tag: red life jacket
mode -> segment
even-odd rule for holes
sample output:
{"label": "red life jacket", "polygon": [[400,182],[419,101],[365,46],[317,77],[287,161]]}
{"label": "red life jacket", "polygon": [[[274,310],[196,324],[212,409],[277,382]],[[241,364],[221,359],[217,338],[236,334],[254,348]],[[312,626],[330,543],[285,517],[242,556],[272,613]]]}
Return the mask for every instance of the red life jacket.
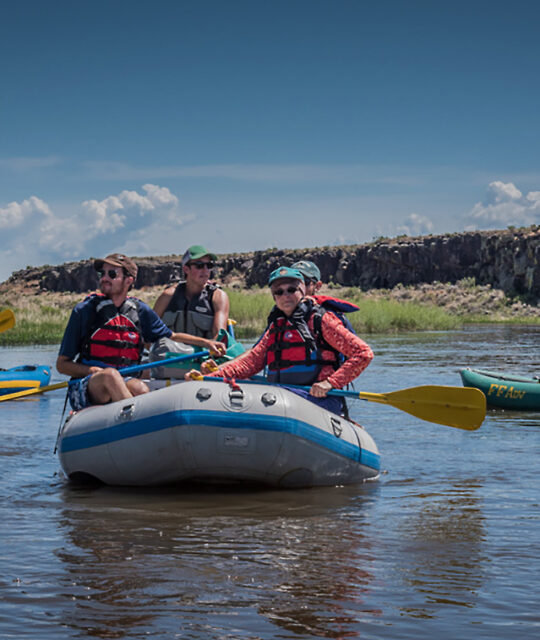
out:
{"label": "red life jacket", "polygon": [[349,313],[361,310],[358,306],[348,301],[337,298],[336,297],[319,294],[315,294],[308,297],[311,297],[321,306],[326,309],[343,313]]}
{"label": "red life jacket", "polygon": [[84,363],[101,363],[118,368],[139,363],[144,346],[140,325],[138,304],[136,298],[127,298],[118,309],[114,304],[113,301],[102,294],[93,294],[89,297],[93,303],[93,317],[90,323],[90,327],[80,353],[80,360]]}
{"label": "red life jacket", "polygon": [[292,315],[288,317],[275,306],[269,317],[269,346],[266,356],[266,365],[268,369],[268,381],[275,382],[304,385],[309,385],[316,381],[323,366],[330,365],[335,369],[339,368],[338,352],[334,349],[324,340],[321,329],[322,317],[326,311],[311,299],[301,301]]}

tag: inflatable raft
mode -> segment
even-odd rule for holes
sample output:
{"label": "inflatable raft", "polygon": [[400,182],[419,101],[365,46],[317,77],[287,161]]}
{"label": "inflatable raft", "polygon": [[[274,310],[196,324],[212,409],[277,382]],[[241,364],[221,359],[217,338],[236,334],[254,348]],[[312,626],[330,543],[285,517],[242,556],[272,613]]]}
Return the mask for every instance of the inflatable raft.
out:
{"label": "inflatable raft", "polygon": [[460,371],[461,378],[464,386],[477,388],[485,394],[488,406],[501,408],[523,410],[540,410],[540,380],[491,372],[477,369],[466,368]]}
{"label": "inflatable raft", "polygon": [[239,385],[237,389],[218,381],[191,381],[156,390],[129,400],[87,408],[70,416],[60,431],[57,446],[60,464],[71,481],[97,480],[110,485],[149,486],[180,483],[188,481],[257,483],[277,487],[307,487],[359,483],[379,476],[380,458],[377,447],[370,435],[360,426],[325,410],[284,388],[259,384]]}
{"label": "inflatable raft", "polygon": [[48,385],[51,373],[50,367],[38,365],[24,365],[8,369],[0,369],[0,395],[2,395],[38,388],[38,387]]}

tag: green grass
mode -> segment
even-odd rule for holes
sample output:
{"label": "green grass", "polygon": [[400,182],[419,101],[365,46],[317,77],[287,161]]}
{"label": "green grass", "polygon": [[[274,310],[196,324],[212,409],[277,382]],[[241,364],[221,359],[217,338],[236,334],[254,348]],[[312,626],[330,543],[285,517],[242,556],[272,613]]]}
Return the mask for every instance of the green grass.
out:
{"label": "green grass", "polygon": [[[348,316],[358,334],[373,333],[393,333],[409,331],[434,330],[448,330],[457,328],[462,324],[461,320],[437,307],[412,303],[407,303],[385,300],[375,300],[367,298],[355,292],[349,291],[350,295],[346,298],[359,306],[361,310]],[[231,305],[230,315],[237,323],[235,329],[237,336],[249,338],[260,334],[266,326],[266,318],[273,304],[270,294],[262,289],[254,292],[236,291],[228,291]]]}
{"label": "green grass", "polygon": [[[540,324],[540,317],[522,317],[504,318],[496,312],[485,315],[471,314],[459,315],[434,304],[403,301],[375,297],[364,294],[357,289],[352,288],[335,291],[337,296],[355,303],[360,307],[359,311],[348,316],[358,335],[435,330],[449,330],[457,328],[465,323],[492,322],[506,322],[516,324]],[[73,306],[84,298],[83,294],[64,293],[5,297],[0,302],[0,308],[12,308],[16,318],[16,327],[0,334],[0,345],[57,344],[61,341],[66,324]],[[250,290],[230,288],[226,290],[230,300],[230,317],[236,321],[235,330],[237,337],[249,339],[260,335],[266,326],[266,318],[274,303],[268,290],[255,288]],[[133,292],[135,296],[139,297],[152,306],[161,291],[161,287]]]}
{"label": "green grass", "polygon": [[435,330],[449,330],[458,328],[462,323],[460,319],[438,308],[414,303],[406,303],[387,300],[357,299],[350,300],[360,307],[360,311],[354,313],[349,316],[351,323],[358,334],[373,333],[394,333],[412,331]]}
{"label": "green grass", "polygon": [[11,346],[33,344],[56,344],[60,342],[71,310],[45,305],[36,304],[31,306],[26,305],[19,308],[15,305],[11,306],[15,314],[16,322],[15,327],[0,334],[0,346]]}
{"label": "green grass", "polygon": [[250,290],[246,290],[226,289],[230,302],[230,316],[236,323],[235,328],[235,335],[240,338],[251,338],[260,335],[264,330],[266,326],[266,319],[273,305],[273,301],[271,296],[267,291],[258,289]]}
{"label": "green grass", "polygon": [[464,323],[471,324],[498,324],[521,325],[540,325],[540,317],[514,317],[510,318],[506,317],[499,317],[496,315],[489,316],[477,314],[472,314],[464,320]]}

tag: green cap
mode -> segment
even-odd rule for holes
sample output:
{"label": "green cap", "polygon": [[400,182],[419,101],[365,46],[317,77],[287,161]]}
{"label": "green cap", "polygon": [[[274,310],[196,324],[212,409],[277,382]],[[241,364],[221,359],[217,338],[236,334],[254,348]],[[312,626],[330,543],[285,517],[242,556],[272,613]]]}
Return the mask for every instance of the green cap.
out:
{"label": "green cap", "polygon": [[182,258],[182,266],[186,265],[189,261],[197,260],[208,255],[213,261],[217,261],[217,256],[213,253],[209,251],[201,245],[191,245],[184,254]]}
{"label": "green cap", "polygon": [[288,267],[278,267],[269,275],[268,285],[270,285],[277,280],[286,278],[298,280],[304,283],[304,278],[302,274],[299,270]]}
{"label": "green cap", "polygon": [[293,264],[292,268],[299,270],[303,274],[305,278],[312,280],[321,281],[321,274],[319,269],[316,264],[311,261],[306,260],[302,260]]}

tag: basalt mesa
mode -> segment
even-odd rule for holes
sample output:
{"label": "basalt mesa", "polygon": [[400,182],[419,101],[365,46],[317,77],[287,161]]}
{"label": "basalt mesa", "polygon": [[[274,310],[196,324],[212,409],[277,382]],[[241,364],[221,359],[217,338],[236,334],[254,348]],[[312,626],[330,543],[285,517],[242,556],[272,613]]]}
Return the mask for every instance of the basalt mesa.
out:
{"label": "basalt mesa", "polygon": [[[288,250],[271,249],[251,252],[220,255],[216,279],[224,284],[243,287],[264,286],[271,271],[278,265],[288,265],[301,258],[312,260],[319,265],[323,282],[348,287],[357,287],[364,291],[438,282],[453,283],[470,279],[478,285],[488,285],[510,296],[518,296],[535,305],[540,299],[540,226],[534,225],[527,228],[490,231],[479,231],[435,236],[382,238],[367,244],[346,246]],[[83,292],[95,289],[97,282],[91,259],[83,261],[16,271],[9,279],[0,285],[0,291],[15,286],[38,291],[60,291]],[[181,255],[136,258],[139,268],[136,288],[164,285],[179,279],[181,272]]]}

